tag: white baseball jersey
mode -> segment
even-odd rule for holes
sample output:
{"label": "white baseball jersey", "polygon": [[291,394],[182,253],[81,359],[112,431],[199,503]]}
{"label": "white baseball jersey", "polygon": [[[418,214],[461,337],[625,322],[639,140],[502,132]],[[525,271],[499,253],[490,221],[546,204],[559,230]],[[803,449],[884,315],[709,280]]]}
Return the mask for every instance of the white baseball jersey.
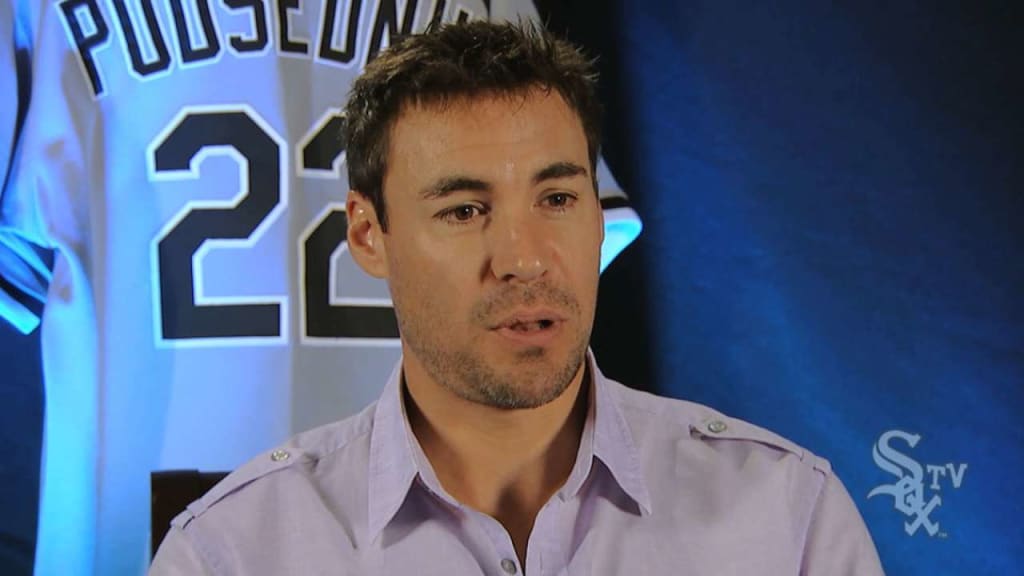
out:
{"label": "white baseball jersey", "polygon": [[[40,322],[31,302],[45,299],[42,326],[46,406],[37,574],[141,574],[148,563],[150,471],[183,468],[226,471],[298,431],[350,415],[374,400],[399,352],[396,325],[385,284],[362,273],[346,253],[344,152],[338,137],[342,105],[353,77],[398,33],[422,30],[437,13],[444,20],[537,18],[529,0],[300,0],[10,0],[0,3],[0,169],[0,314],[26,332]],[[608,224],[602,267],[639,233],[639,221],[602,163],[599,179]],[[52,273],[39,257],[37,246],[56,252]]]}

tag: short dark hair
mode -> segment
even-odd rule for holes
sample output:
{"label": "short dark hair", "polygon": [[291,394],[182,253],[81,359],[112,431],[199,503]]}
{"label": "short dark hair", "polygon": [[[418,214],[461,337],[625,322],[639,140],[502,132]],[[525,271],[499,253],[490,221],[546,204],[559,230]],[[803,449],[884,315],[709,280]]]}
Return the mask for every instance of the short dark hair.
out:
{"label": "short dark hair", "polygon": [[368,198],[374,207],[383,230],[387,232],[387,217],[382,187],[388,163],[389,135],[398,117],[408,105],[445,105],[454,100],[491,95],[525,95],[530,89],[555,90],[579,117],[587,140],[592,173],[596,164],[600,140],[602,109],[597,96],[597,77],[592,61],[573,45],[555,37],[541,26],[530,22],[504,23],[472,22],[431,25],[425,33],[399,38],[368,65],[353,84],[345,110],[346,121],[343,136],[347,159],[349,187]]}

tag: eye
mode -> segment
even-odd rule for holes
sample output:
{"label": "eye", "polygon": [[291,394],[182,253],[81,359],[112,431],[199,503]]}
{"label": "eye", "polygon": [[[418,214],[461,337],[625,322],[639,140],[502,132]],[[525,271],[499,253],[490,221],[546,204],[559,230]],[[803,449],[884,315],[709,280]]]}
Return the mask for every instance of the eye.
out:
{"label": "eye", "polygon": [[480,206],[472,204],[464,204],[449,208],[438,213],[436,217],[445,222],[456,224],[463,224],[471,222],[474,218],[485,213],[484,209]]}
{"label": "eye", "polygon": [[545,197],[543,201],[548,207],[561,211],[573,205],[576,201],[576,197],[570,193],[562,192],[557,192]]}

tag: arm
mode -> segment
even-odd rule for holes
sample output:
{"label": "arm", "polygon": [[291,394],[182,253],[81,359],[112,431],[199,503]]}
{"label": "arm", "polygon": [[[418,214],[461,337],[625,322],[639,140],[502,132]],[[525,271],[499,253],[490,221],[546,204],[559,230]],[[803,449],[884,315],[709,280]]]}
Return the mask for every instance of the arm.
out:
{"label": "arm", "polygon": [[190,539],[180,527],[173,526],[161,544],[148,573],[149,576],[199,576],[213,574],[198,552],[192,544]]}
{"label": "arm", "polygon": [[805,540],[801,576],[867,576],[884,575],[873,541],[853,501],[839,479],[831,472],[827,474],[812,515]]}

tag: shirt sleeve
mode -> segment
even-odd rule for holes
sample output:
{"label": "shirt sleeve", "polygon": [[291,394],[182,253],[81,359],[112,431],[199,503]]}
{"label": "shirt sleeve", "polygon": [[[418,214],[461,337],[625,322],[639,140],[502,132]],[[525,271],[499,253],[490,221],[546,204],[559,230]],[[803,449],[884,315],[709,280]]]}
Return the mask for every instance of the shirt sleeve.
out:
{"label": "shirt sleeve", "polygon": [[148,572],[149,576],[195,576],[211,575],[212,571],[200,556],[183,530],[173,525],[161,544]]}
{"label": "shirt sleeve", "polygon": [[865,524],[849,494],[839,479],[830,472],[826,477],[825,482],[812,515],[805,543],[801,576],[885,576],[874,544]]}

